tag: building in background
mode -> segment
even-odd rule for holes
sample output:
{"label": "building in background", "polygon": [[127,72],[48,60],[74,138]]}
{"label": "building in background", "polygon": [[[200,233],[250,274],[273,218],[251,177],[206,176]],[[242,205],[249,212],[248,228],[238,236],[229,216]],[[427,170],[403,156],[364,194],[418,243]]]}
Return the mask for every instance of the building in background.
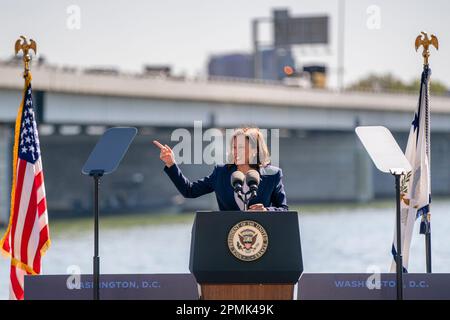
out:
{"label": "building in background", "polygon": [[[215,55],[210,57],[208,64],[208,77],[224,77],[237,78],[254,79],[254,58],[252,54],[242,53],[235,53],[231,54]],[[272,48],[264,49],[259,52],[262,64],[262,75],[261,79],[266,80],[281,80],[290,75],[285,72],[287,67],[293,70],[296,69],[294,57],[289,49],[280,48],[276,49]]]}
{"label": "building in background", "polygon": [[213,77],[245,78],[249,79],[253,78],[254,71],[253,70],[253,57],[251,54],[241,53],[233,53],[231,54],[222,54],[214,55],[209,58],[208,67],[208,76]]}
{"label": "building in background", "polygon": [[[294,58],[290,49],[282,48],[269,48],[271,49],[260,50],[262,66],[262,79],[267,80],[283,80],[286,76],[291,76],[291,72],[294,73],[296,68],[295,62]],[[285,71],[290,70],[289,73]]]}
{"label": "building in background", "polygon": [[[208,64],[208,74],[209,78],[218,77],[239,78],[272,81],[280,81],[286,85],[317,88],[326,88],[326,67],[322,65],[298,66],[291,48],[303,45],[327,46],[329,42],[329,17],[325,15],[305,16],[291,16],[288,9],[277,9],[272,11],[272,18],[255,18],[252,22],[252,32],[253,52],[247,53],[222,54],[210,56]],[[271,43],[262,43],[259,37],[259,24],[269,22],[273,25],[273,38]]]}

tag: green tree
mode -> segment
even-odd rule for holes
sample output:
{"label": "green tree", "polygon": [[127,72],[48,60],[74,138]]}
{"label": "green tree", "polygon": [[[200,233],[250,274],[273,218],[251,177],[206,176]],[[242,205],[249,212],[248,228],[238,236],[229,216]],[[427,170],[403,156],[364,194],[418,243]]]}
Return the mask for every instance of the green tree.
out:
{"label": "green tree", "polygon": [[[361,91],[384,92],[401,92],[414,93],[419,91],[420,87],[420,78],[417,78],[409,82],[405,82],[390,73],[386,74],[379,75],[375,74],[370,74],[350,85],[348,89],[352,90]],[[436,95],[443,95],[448,94],[449,90],[443,83],[437,80],[430,79],[430,90],[431,94]]]}

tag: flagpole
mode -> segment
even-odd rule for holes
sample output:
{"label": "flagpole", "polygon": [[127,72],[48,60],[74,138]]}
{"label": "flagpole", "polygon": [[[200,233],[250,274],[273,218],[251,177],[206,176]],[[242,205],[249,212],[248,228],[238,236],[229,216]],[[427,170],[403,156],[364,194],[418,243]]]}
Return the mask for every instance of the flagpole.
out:
{"label": "flagpole", "polygon": [[[425,215],[425,212],[422,218],[423,219],[422,223],[424,224],[424,228],[423,232],[425,236],[425,243],[426,269],[426,273],[432,273],[432,266],[431,245],[431,223],[430,219],[431,215],[430,213],[431,207],[431,203],[429,203],[429,210]],[[424,64],[424,72],[429,72],[428,57],[426,59],[427,64]],[[431,114],[431,109],[430,111],[430,116]],[[430,183],[431,185],[431,180]]]}
{"label": "flagpole", "polygon": [[[433,34],[429,36],[428,33],[422,31],[420,35],[416,37],[415,44],[416,52],[421,45],[423,48],[422,57],[423,55],[423,74],[427,74],[429,71],[429,59],[430,53],[429,49],[430,45],[435,47],[437,51],[439,48],[439,43],[437,37]],[[431,243],[431,229],[430,212],[428,208],[428,212],[424,213],[422,217],[421,226],[421,231],[425,236],[425,243],[426,265],[426,273],[432,273]],[[430,136],[430,128],[428,128],[428,133],[427,140]],[[429,144],[427,147],[427,154],[429,157]]]}
{"label": "flagpole", "polygon": [[[432,267],[431,244],[431,222],[430,220],[431,216],[430,212],[431,208],[431,203],[429,203],[429,207],[428,212],[424,213],[422,217],[422,221],[421,224],[423,224],[423,228],[421,228],[425,237],[425,249],[426,269],[426,273],[432,273]],[[428,59],[426,59],[427,64],[424,64],[424,72],[428,73],[429,71]],[[428,140],[431,135],[431,133],[428,137]],[[428,148],[428,154],[429,152],[429,146]],[[431,111],[430,109],[430,113],[431,115]],[[430,156],[429,159],[430,161]],[[431,185],[431,180],[430,183]]]}
{"label": "flagpole", "polygon": [[428,228],[427,226],[428,231],[425,234],[425,241],[426,261],[426,272],[428,273],[432,273],[432,267],[431,248],[431,230],[430,232],[431,226],[429,219],[428,221],[428,216],[427,218],[428,222],[427,220]]}

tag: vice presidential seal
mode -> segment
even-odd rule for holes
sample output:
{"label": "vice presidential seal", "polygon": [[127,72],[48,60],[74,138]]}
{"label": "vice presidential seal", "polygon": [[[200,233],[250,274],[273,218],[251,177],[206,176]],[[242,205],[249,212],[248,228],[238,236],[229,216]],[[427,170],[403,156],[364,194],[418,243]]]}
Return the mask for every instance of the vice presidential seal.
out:
{"label": "vice presidential seal", "polygon": [[261,225],[254,221],[248,220],[240,222],[233,226],[228,235],[228,247],[232,254],[237,258],[243,261],[253,261],[258,259],[266,252],[268,245],[268,236],[265,229]]}

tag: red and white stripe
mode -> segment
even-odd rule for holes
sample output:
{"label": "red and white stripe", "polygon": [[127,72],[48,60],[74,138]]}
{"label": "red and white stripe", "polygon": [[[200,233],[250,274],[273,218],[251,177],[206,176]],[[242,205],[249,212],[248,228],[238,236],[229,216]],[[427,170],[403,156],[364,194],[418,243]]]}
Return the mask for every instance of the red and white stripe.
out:
{"label": "red and white stripe", "polygon": [[24,274],[39,274],[41,271],[41,251],[49,239],[48,219],[42,163],[40,158],[33,164],[18,158],[17,167],[17,171],[14,196],[13,219],[7,236],[3,245],[3,249],[11,254],[11,272],[10,299],[23,299],[24,295]]}

